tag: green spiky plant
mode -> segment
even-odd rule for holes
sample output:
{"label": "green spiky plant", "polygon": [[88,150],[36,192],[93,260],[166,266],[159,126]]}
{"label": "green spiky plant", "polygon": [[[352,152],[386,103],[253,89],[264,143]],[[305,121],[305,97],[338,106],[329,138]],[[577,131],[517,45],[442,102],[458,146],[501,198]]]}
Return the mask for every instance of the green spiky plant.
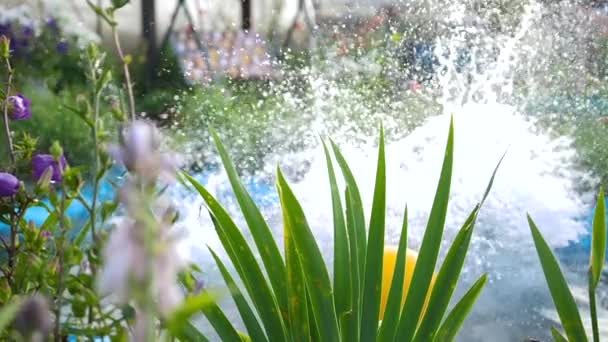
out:
{"label": "green spiky plant", "polygon": [[[453,122],[450,122],[449,134],[438,187],[405,303],[401,306],[404,283],[407,242],[407,206],[405,211],[394,274],[383,321],[379,321],[385,231],[386,185],[384,138],[381,130],[373,203],[370,221],[366,224],[360,192],[350,168],[336,144],[331,141],[331,146],[347,186],[343,198],[338,187],[329,148],[324,144],[332,198],[334,234],[334,276],[332,281],[318,245],[308,224],[302,208],[279,168],[277,185],[284,222],[284,236],[285,257],[281,254],[267,222],[237,176],[237,172],[218,136],[211,131],[236,197],[260,255],[262,264],[258,263],[253,250],[230,215],[204,186],[185,173],[185,178],[203,197],[218,235],[244,287],[239,287],[223,261],[211,250],[247,330],[247,335],[239,332],[217,305],[206,306],[202,311],[223,341],[251,340],[256,341],[449,341],[453,340],[485,284],[487,275],[482,275],[448,313],[448,307],[462,268],[472,236],[478,213],[492,186],[495,170],[481,201],[473,209],[455,238],[439,271],[434,286],[430,286],[438,256],[446,219],[452,172],[454,143]],[[185,339],[204,337],[191,329]],[[430,287],[432,288],[426,310],[424,306]],[[245,299],[246,294],[251,300],[252,306]]]}
{"label": "green spiky plant", "polygon": [[[559,263],[531,217],[528,214],[528,220],[538,254],[549,289],[561,323],[566,336],[562,335],[556,328],[552,328],[552,334],[556,342],[568,341],[585,342],[589,340],[575,301],[560,267]],[[596,291],[599,284],[606,255],[606,243],[607,235],[605,198],[604,191],[600,188],[594,217],[588,276],[588,289],[593,340],[595,342],[600,341],[596,302]]]}

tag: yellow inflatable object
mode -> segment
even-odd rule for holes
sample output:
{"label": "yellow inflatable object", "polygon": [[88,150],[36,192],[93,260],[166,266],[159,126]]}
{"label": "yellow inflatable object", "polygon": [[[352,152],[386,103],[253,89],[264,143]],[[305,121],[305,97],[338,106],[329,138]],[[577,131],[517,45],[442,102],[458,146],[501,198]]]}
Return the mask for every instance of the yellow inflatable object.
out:
{"label": "yellow inflatable object", "polygon": [[[398,248],[393,246],[385,246],[384,251],[383,266],[382,279],[381,298],[380,315],[379,319],[383,320],[384,313],[396,265],[397,254]],[[415,267],[418,255],[417,252],[408,248],[406,254],[406,266],[405,281],[403,291],[403,296],[401,304],[403,306],[407,295],[411,280]],[[429,290],[427,294],[427,297],[423,308],[422,315],[424,315],[430,296],[431,291]],[[430,285],[430,289],[432,289],[436,278],[436,273],[434,273]]]}

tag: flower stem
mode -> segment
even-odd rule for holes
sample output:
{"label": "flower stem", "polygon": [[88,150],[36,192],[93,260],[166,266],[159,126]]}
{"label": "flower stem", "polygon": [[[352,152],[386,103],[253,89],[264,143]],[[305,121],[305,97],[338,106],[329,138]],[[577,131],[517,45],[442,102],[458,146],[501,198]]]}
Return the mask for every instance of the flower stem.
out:
{"label": "flower stem", "polygon": [[92,241],[94,245],[97,243],[96,225],[96,212],[97,201],[100,179],[99,174],[100,170],[100,162],[99,149],[101,148],[98,144],[98,127],[99,113],[100,93],[95,94],[95,108],[92,132],[92,136],[95,148],[94,149],[95,166],[94,167],[94,181],[92,203],[90,208],[91,230],[92,237]]}
{"label": "flower stem", "polygon": [[120,58],[122,63],[125,76],[125,81],[129,99],[129,103],[131,120],[135,120],[135,105],[133,92],[130,74],[128,64],[122,49],[121,46],[116,25],[112,25],[112,29],[115,45]]}
{"label": "flower stem", "polygon": [[596,301],[595,289],[591,286],[589,286],[590,311],[591,318],[592,322],[593,340],[594,342],[598,342],[600,341],[598,324],[597,316]]}
{"label": "flower stem", "polygon": [[5,58],[6,65],[8,74],[8,79],[6,87],[5,100],[3,106],[3,113],[4,127],[11,161],[14,168],[16,162],[13,144],[9,125],[8,108],[8,98],[10,94],[12,82],[13,72],[8,58]]}
{"label": "flower stem", "polygon": [[[62,186],[61,188],[62,194],[60,206],[59,219],[60,236],[59,236],[57,249],[58,251],[58,260],[57,283],[57,291],[56,293],[57,299],[55,307],[55,328],[54,333],[55,337],[55,341],[61,341],[61,315],[64,286],[64,262],[65,236],[67,230],[65,226],[65,208],[67,192],[65,185],[62,181]],[[63,169],[60,161],[58,165],[61,173],[63,174]]]}

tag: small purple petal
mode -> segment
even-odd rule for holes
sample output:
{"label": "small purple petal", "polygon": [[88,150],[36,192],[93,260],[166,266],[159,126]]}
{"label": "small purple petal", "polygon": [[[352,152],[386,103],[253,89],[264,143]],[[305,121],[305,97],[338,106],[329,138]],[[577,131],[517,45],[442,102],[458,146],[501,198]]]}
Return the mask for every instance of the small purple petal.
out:
{"label": "small purple petal", "polygon": [[20,183],[18,179],[13,175],[9,173],[0,172],[0,197],[9,197],[15,195],[19,189]]}
{"label": "small purple petal", "polygon": [[66,41],[63,40],[58,43],[57,42],[56,48],[57,52],[64,55],[68,53],[69,49],[69,45],[67,41]]}
{"label": "small purple petal", "polygon": [[0,23],[0,36],[3,35],[10,38],[11,36],[12,38],[11,24],[9,23]]}
{"label": "small purple petal", "polygon": [[30,119],[32,115],[31,108],[31,100],[20,94],[12,96],[9,96],[8,100],[7,100],[10,106],[11,111],[10,112],[11,119],[16,120],[23,120]]}
{"label": "small purple petal", "polygon": [[51,180],[58,182],[62,180],[62,172],[66,167],[67,164],[65,159],[62,155],[61,160],[62,166],[60,170],[57,162],[52,155],[48,154],[38,154],[32,158],[33,173],[34,179],[38,181],[43,175],[46,170],[51,166],[53,171],[52,175]]}
{"label": "small purple petal", "polygon": [[28,25],[27,25],[22,28],[22,32],[24,36],[30,38],[34,36],[34,30],[32,26]]}

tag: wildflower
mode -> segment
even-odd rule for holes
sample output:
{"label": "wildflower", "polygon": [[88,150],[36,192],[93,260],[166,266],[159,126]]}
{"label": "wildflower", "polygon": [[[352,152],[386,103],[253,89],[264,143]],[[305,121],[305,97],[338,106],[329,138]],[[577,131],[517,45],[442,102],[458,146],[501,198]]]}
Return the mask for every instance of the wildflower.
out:
{"label": "wildflower", "polygon": [[9,197],[15,195],[19,189],[20,185],[20,181],[13,175],[9,173],[0,172],[0,197]]}
{"label": "wildflower", "polygon": [[56,51],[61,54],[64,55],[68,53],[69,49],[69,45],[67,41],[63,40],[61,40],[56,46]]}
{"label": "wildflower", "polygon": [[160,134],[154,125],[148,122],[139,120],[132,123],[122,137],[122,147],[114,146],[109,149],[115,159],[121,162],[126,166],[128,170],[149,181],[154,180],[159,177],[165,180],[173,180],[173,176],[175,169],[174,163],[165,155],[160,152]]}
{"label": "wildflower", "polygon": [[11,24],[7,22],[8,23],[0,23],[0,36],[2,36],[11,37],[12,35]]}
{"label": "wildflower", "polygon": [[9,96],[7,100],[8,104],[9,104],[10,114],[11,119],[16,120],[23,120],[30,119],[32,115],[31,108],[31,100],[21,94]]}
{"label": "wildflower", "polygon": [[48,334],[52,326],[52,321],[47,300],[42,295],[35,295],[26,300],[26,301],[22,306],[15,319],[15,328],[25,337],[30,337],[35,333],[40,333],[44,336]]}
{"label": "wildflower", "polygon": [[150,255],[146,251],[144,244],[143,237],[145,227],[129,218],[123,218],[117,225],[111,234],[104,250],[104,266],[100,275],[98,286],[101,294],[112,294],[114,301],[120,304],[124,304],[134,297],[133,292],[145,285],[145,273],[143,265],[150,262],[154,271],[151,286],[152,293],[158,301],[159,308],[162,313],[168,313],[179,304],[182,298],[181,290],[177,285],[177,275],[181,265],[180,259],[173,240],[168,236],[168,227],[162,227],[161,235],[159,243],[163,246],[158,253]]}
{"label": "wildflower", "polygon": [[59,26],[56,18],[52,17],[51,17],[47,19],[46,24],[49,29],[55,33],[57,33],[59,30]]}
{"label": "wildflower", "polygon": [[63,155],[60,157],[61,163],[61,168],[56,159],[52,155],[48,154],[38,154],[32,158],[33,173],[34,179],[39,180],[43,176],[45,172],[48,168],[52,168],[52,173],[51,180],[59,183],[62,179],[63,172],[67,166],[65,158]]}
{"label": "wildflower", "polygon": [[24,37],[26,37],[30,38],[34,36],[34,30],[32,26],[30,25],[25,25],[22,29],[22,33]]}

